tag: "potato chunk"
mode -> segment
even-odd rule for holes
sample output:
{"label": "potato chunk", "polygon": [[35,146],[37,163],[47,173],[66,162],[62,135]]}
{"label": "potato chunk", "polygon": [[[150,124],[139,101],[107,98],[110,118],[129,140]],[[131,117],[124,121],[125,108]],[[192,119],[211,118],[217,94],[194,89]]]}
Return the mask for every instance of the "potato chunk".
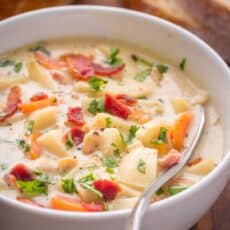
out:
{"label": "potato chunk", "polygon": [[38,143],[46,150],[52,154],[57,156],[58,157],[64,157],[68,155],[65,146],[62,142],[62,134],[61,130],[51,130],[41,136],[37,139]]}
{"label": "potato chunk", "polygon": [[174,97],[171,99],[171,103],[175,112],[178,113],[184,112],[189,110],[189,104],[184,98],[178,97]]}
{"label": "potato chunk", "polygon": [[38,110],[31,114],[30,119],[34,121],[34,125],[33,130],[36,131],[40,130],[45,129],[55,124],[57,119],[57,109],[55,106],[51,106],[49,107],[48,107]]}
{"label": "potato chunk", "polygon": [[1,91],[14,84],[22,83],[28,80],[28,78],[29,77],[25,76],[21,75],[23,76],[0,76],[0,91]]}
{"label": "potato chunk", "polygon": [[137,148],[132,151],[123,158],[120,164],[119,171],[118,176],[119,174],[119,180],[124,183],[133,186],[143,188],[147,186],[154,180],[155,180],[157,171],[157,150],[148,148]]}
{"label": "potato chunk", "polygon": [[53,80],[48,71],[47,71],[41,66],[37,63],[36,62],[32,62],[28,64],[28,68],[29,74],[30,79],[31,79],[39,83],[44,87],[48,89],[54,90],[53,89],[55,88],[55,84]]}

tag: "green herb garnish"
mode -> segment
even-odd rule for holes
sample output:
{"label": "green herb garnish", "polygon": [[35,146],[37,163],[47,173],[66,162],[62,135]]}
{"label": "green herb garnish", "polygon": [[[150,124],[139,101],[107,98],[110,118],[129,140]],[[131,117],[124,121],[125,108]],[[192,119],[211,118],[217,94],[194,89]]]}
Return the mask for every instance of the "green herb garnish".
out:
{"label": "green herb garnish", "polygon": [[186,60],[186,58],[183,58],[179,65],[179,67],[183,72],[185,70]]}
{"label": "green herb garnish", "polygon": [[139,72],[135,75],[134,79],[141,82],[145,80],[151,73],[152,72],[152,68],[149,68],[145,69]]}
{"label": "green herb garnish", "polygon": [[34,121],[32,120],[30,121],[29,121],[26,131],[26,135],[28,135],[32,134],[34,125]]}
{"label": "green herb garnish", "polygon": [[23,66],[22,62],[19,62],[15,64],[14,67],[14,71],[17,73],[19,73],[21,70]]}
{"label": "green herb garnish", "polygon": [[160,196],[160,195],[164,194],[164,189],[161,187],[156,191],[156,195]]}
{"label": "green herb garnish", "polygon": [[188,187],[189,186],[181,185],[174,185],[176,186],[171,186],[168,188],[168,192],[169,196],[172,196],[181,192],[187,189]]}
{"label": "green herb garnish", "polygon": [[93,77],[89,80],[89,84],[92,89],[97,92],[100,92],[102,89],[107,83],[107,81],[100,78],[94,77]]}
{"label": "green herb garnish", "polygon": [[35,196],[43,194],[47,194],[47,190],[46,183],[42,182],[38,180],[26,181],[17,180],[16,183],[19,188],[25,195],[30,196]]}
{"label": "green herb garnish", "polygon": [[8,167],[9,166],[5,163],[1,163],[0,166],[1,170],[6,170]]}
{"label": "green herb garnish", "polygon": [[151,144],[157,144],[161,145],[162,144],[166,144],[168,142],[167,139],[167,133],[168,129],[164,127],[160,127],[160,129],[158,137],[156,140],[151,141]]}
{"label": "green herb garnish", "polygon": [[0,61],[0,67],[5,67],[8,66],[13,65],[16,63],[12,60],[8,59],[3,59],[1,60]]}
{"label": "green herb garnish", "polygon": [[157,70],[160,71],[158,72],[162,74],[167,72],[168,70],[168,66],[161,64],[159,64],[155,67],[157,67]]}
{"label": "green herb garnish", "polygon": [[118,148],[114,150],[114,156],[120,158],[121,157],[120,152],[120,150]]}
{"label": "green herb garnish", "polygon": [[106,156],[108,157],[101,158],[101,159],[103,166],[110,168],[113,168],[118,167],[118,163],[119,163],[117,159],[111,156]]}
{"label": "green herb garnish", "polygon": [[109,128],[111,127],[112,121],[111,117],[108,117],[104,120],[106,120],[106,127]]}
{"label": "green herb garnish", "polygon": [[106,173],[107,172],[110,174],[114,174],[114,169],[113,168],[107,167],[106,169]]}
{"label": "green herb garnish", "polygon": [[103,112],[104,110],[104,103],[102,99],[97,99],[99,100],[94,99],[94,101],[93,99],[89,105],[88,111],[94,115],[95,115],[99,112]]}
{"label": "green herb garnish", "polygon": [[50,51],[45,47],[44,46],[39,44],[39,45],[29,48],[29,49],[30,52],[34,52],[39,51],[49,56],[50,55]]}
{"label": "green herb garnish", "polygon": [[129,130],[129,134],[128,138],[126,142],[128,144],[132,143],[132,140],[136,137],[136,133],[139,129],[139,127],[135,125],[132,125]]}
{"label": "green herb garnish", "polygon": [[63,178],[62,181],[62,188],[64,192],[71,194],[75,193],[77,191],[76,188],[73,178]]}
{"label": "green herb garnish", "polygon": [[105,62],[114,67],[115,67],[119,66],[123,64],[123,60],[120,58],[118,56],[120,52],[120,49],[118,48],[114,48],[114,47],[110,49],[110,53],[107,61]]}
{"label": "green herb garnish", "polygon": [[91,173],[90,173],[85,176],[81,177],[78,181],[82,187],[86,189],[95,193],[98,197],[102,198],[103,196],[103,194],[101,192],[94,188],[93,183],[96,179],[94,175]]}
{"label": "green herb garnish", "polygon": [[145,174],[146,169],[146,165],[145,161],[144,161],[141,159],[139,159],[137,167],[137,169],[140,173]]}
{"label": "green herb garnish", "polygon": [[145,96],[140,96],[136,99],[142,100],[146,100],[148,98]]}
{"label": "green herb garnish", "polygon": [[18,141],[19,148],[21,148],[25,154],[26,153],[30,150],[30,145],[25,142],[26,141],[22,139]]}
{"label": "green herb garnish", "polygon": [[69,149],[73,148],[74,144],[71,134],[72,133],[68,133],[67,135],[67,139],[65,145],[67,150],[71,150]]}
{"label": "green herb garnish", "polygon": [[143,64],[149,67],[152,67],[153,65],[154,64],[149,61],[135,54],[131,54],[131,57],[133,61],[142,63]]}

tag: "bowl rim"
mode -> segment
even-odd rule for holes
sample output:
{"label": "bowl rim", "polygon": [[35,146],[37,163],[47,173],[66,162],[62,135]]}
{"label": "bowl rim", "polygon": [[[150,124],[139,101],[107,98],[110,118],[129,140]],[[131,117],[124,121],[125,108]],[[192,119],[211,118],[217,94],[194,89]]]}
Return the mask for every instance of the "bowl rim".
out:
{"label": "bowl rim", "polygon": [[[149,15],[148,14],[132,10],[116,7],[106,6],[84,5],[78,5],[74,6],[72,5],[70,6],[63,6],[51,7],[43,9],[40,9],[10,17],[1,21],[0,22],[0,28],[7,26],[12,23],[16,23],[21,20],[25,20],[35,16],[38,16],[50,14],[64,14],[72,12],[98,12],[118,14],[125,14],[132,17],[137,17],[141,20],[149,21],[153,23],[160,24],[163,26],[174,30],[174,32],[186,37],[191,41],[204,50],[208,51],[213,60],[219,65],[221,65],[226,74],[230,77],[230,71],[227,65],[221,57],[206,43],[195,35],[185,29],[178,26],[170,22],[155,16]],[[91,219],[100,221],[99,217],[108,219],[113,218],[118,218],[122,216],[126,216],[130,213],[131,209],[105,212],[92,212],[90,213],[66,211],[47,209],[40,208],[22,203],[15,200],[7,197],[0,194],[0,200],[8,204],[21,210],[27,211],[36,215],[44,216],[48,216],[53,218],[57,218],[64,217],[67,219],[83,220],[87,220]],[[202,187],[206,187],[214,178],[220,176],[225,169],[230,166],[230,151],[227,151],[224,155],[224,157],[217,167],[198,183],[192,186],[192,187],[185,191],[176,195],[152,204],[150,206],[148,212],[168,206],[172,205],[176,205],[177,202],[183,201],[186,197],[195,195]],[[228,179],[230,175],[227,175]]]}

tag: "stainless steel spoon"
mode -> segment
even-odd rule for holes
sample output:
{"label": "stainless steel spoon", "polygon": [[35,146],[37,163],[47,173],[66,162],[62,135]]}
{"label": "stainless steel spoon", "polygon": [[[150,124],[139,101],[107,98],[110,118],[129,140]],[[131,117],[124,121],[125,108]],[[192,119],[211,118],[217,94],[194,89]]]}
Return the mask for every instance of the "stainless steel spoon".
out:
{"label": "stainless steel spoon", "polygon": [[199,105],[198,112],[198,118],[197,131],[196,131],[189,147],[182,152],[183,157],[178,164],[174,166],[164,173],[159,176],[155,181],[151,183],[141,196],[132,211],[129,217],[126,225],[125,230],[137,230],[141,229],[140,227],[142,219],[146,211],[149,206],[149,201],[153,193],[154,193],[167,182],[172,178],[183,168],[190,158],[199,140],[203,130],[205,122],[205,112],[203,107]]}

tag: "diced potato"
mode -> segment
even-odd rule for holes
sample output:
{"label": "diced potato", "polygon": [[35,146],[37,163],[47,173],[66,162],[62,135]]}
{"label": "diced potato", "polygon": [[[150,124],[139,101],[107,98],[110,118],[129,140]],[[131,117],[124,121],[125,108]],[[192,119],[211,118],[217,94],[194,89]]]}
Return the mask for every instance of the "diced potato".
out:
{"label": "diced potato", "polygon": [[141,188],[145,188],[147,186],[153,181],[155,180],[157,171],[157,150],[148,148],[139,148],[135,149],[124,157],[121,162],[119,168],[118,176],[119,180],[125,184]]}
{"label": "diced potato", "polygon": [[103,139],[102,143],[100,147],[100,149],[103,153],[105,155],[112,155],[114,154],[114,150],[118,149],[120,150],[124,148],[124,145],[121,138],[120,132],[115,128],[106,128],[103,132]]}
{"label": "diced potato", "polygon": [[106,128],[108,125],[108,121],[110,121],[109,127],[112,128],[117,128],[119,130],[124,131],[128,131],[130,127],[130,124],[122,119],[111,115],[110,114],[102,113],[98,113],[94,118],[92,125],[93,128],[98,128],[96,129],[102,128]]}
{"label": "diced potato", "polygon": [[37,159],[35,163],[35,169],[36,169],[44,173],[57,173],[58,169],[57,161],[54,160],[46,157],[42,157],[38,159]]}
{"label": "diced potato", "polygon": [[183,98],[179,97],[174,97],[171,99],[171,103],[175,112],[178,113],[184,112],[189,110],[189,106],[190,107],[188,102]]}
{"label": "diced potato", "polygon": [[28,77],[26,76],[0,76],[0,91],[1,91],[14,84],[23,83],[27,81],[28,79]]}
{"label": "diced potato", "polygon": [[44,87],[48,89],[54,90],[53,89],[55,88],[55,84],[51,76],[47,70],[46,70],[41,66],[37,63],[36,62],[32,62],[28,64],[28,68],[29,74],[30,79],[31,79],[39,83]]}
{"label": "diced potato", "polygon": [[137,188],[134,188],[130,186],[120,183],[119,185],[120,185],[121,190],[119,194],[119,196],[123,196],[134,197],[139,197],[141,193],[141,191],[136,189]]}
{"label": "diced potato", "polygon": [[65,146],[62,142],[62,134],[61,130],[52,130],[47,132],[38,138],[37,141],[43,148],[54,155],[55,155],[58,157],[64,157],[68,155]]}
{"label": "diced potato", "polygon": [[73,88],[75,92],[80,93],[78,92],[83,93],[89,93],[90,91],[90,87],[88,83],[83,81],[79,81],[74,84],[74,88]]}
{"label": "diced potato", "polygon": [[78,186],[78,194],[82,201],[83,200],[84,202],[88,202],[87,203],[100,201],[100,198],[93,192],[85,189],[80,186]]}
{"label": "diced potato", "polygon": [[141,141],[140,140],[136,140],[130,144],[127,145],[127,148],[128,152],[129,152],[137,148],[144,147]]}
{"label": "diced potato", "polygon": [[86,134],[83,140],[83,144],[82,149],[85,154],[89,154],[99,149],[99,146],[102,144],[103,140],[102,133],[100,131],[92,130]]}
{"label": "diced potato", "polygon": [[77,160],[75,158],[71,157],[67,157],[60,159],[58,162],[58,168],[61,173],[66,173],[68,172],[75,167],[76,167],[77,163]]}
{"label": "diced potato", "polygon": [[116,199],[111,206],[111,208],[109,209],[114,210],[119,210],[133,208],[135,205],[138,199],[137,197],[132,197],[134,198],[124,198]]}
{"label": "diced potato", "polygon": [[36,111],[31,114],[30,119],[34,121],[34,125],[33,130],[36,131],[40,130],[45,129],[55,124],[57,120],[57,108],[54,106],[50,106]]}
{"label": "diced potato", "polygon": [[194,165],[187,168],[188,172],[189,172],[200,175],[208,174],[210,172],[215,168],[215,165],[213,161],[211,160],[204,160],[199,163]]}

